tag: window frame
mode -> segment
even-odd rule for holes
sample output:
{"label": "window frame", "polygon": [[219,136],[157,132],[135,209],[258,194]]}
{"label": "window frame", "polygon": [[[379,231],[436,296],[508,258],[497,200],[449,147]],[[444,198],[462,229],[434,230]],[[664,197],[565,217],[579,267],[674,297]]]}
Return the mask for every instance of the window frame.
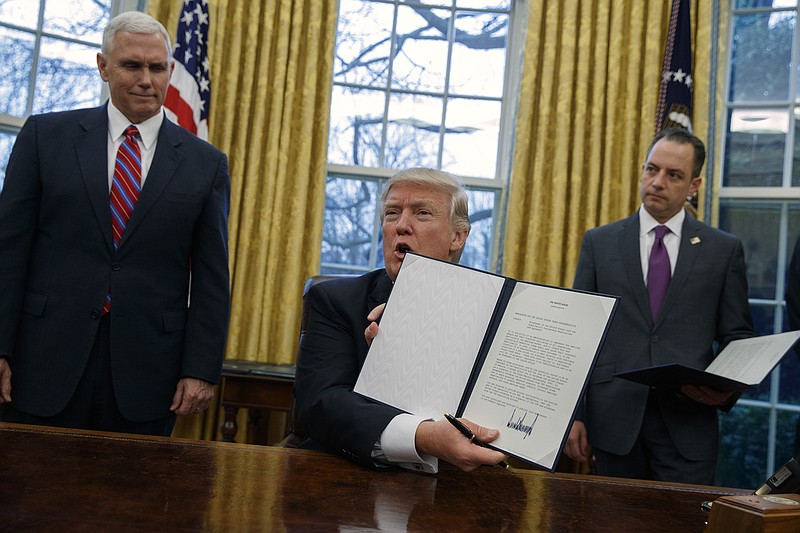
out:
{"label": "window frame", "polygon": [[[778,333],[787,330],[788,325],[784,324],[785,302],[783,295],[785,291],[786,268],[792,252],[792,245],[789,224],[791,207],[800,207],[800,187],[792,185],[792,176],[795,136],[796,113],[800,112],[800,95],[798,91],[798,60],[800,56],[800,5],[781,7],[738,8],[734,0],[728,6],[728,27],[722,117],[720,121],[721,128],[718,133],[720,150],[717,156],[710,150],[709,161],[712,165],[716,162],[716,168],[709,169],[710,178],[707,182],[706,212],[711,214],[713,206],[719,215],[725,208],[739,204],[764,205],[780,205],[777,254],[775,269],[775,298],[748,298],[752,310],[761,307],[771,308],[773,315],[773,331],[761,333]],[[731,93],[735,24],[737,17],[778,12],[795,11],[795,24],[792,39],[788,98],[784,100],[758,101],[733,101]],[[789,126],[786,133],[781,186],[725,186],[727,148],[730,111],[738,109],[771,109],[784,108],[789,116]],[[800,406],[781,401],[780,394],[782,362],[771,373],[765,381],[769,383],[769,394],[767,400],[741,397],[734,408],[763,410],[767,416],[767,454],[763,480],[768,477],[789,457],[776,457],[778,416],[782,413],[800,413]],[[711,78],[715,78],[718,71],[712,57]],[[714,109],[712,105],[710,120],[714,124]],[[720,29],[716,24],[715,33]]]}
{"label": "window frame", "polygon": [[[516,114],[522,66],[529,0],[512,0],[509,12],[510,22],[507,37],[503,91],[500,97],[501,108],[497,155],[494,177],[486,178],[459,175],[467,189],[473,191],[486,191],[496,194],[492,212],[492,241],[488,256],[489,271],[497,272],[499,268],[507,199],[507,192],[513,159],[514,118]],[[359,165],[347,165],[327,162],[326,179],[337,178],[374,181],[378,184],[375,202],[376,216],[373,224],[372,243],[369,262],[366,266],[320,261],[320,271],[335,271],[366,272],[379,268],[376,260],[380,234],[379,207],[380,195],[387,180],[400,169]],[[332,93],[337,86],[351,87],[356,84],[338,82],[334,81],[332,85]],[[437,153],[437,167],[441,166],[442,149],[441,141]],[[452,51],[453,37],[449,36],[448,45]],[[397,5],[394,0],[382,3]],[[391,87],[386,87],[385,91],[391,94]],[[395,35],[393,27],[392,40],[394,44]],[[410,94],[426,94],[422,91]],[[450,97],[445,90],[445,98]],[[388,119],[384,113],[384,123]],[[443,7],[452,10],[456,7]],[[409,91],[396,91],[405,94]],[[426,4],[422,7],[433,7]]]}
{"label": "window frame", "polygon": [[[83,45],[89,47],[94,47],[99,44],[76,38],[44,31],[45,13],[45,2],[54,2],[60,0],[39,0],[39,12],[35,30],[28,27],[21,27],[8,22],[0,21],[0,26],[13,30],[28,33],[34,37],[33,56],[31,67],[31,74],[28,79],[28,95],[24,112],[22,116],[18,116],[0,113],[0,132],[16,136],[32,112],[35,95],[36,77],[40,55],[42,38],[46,38]],[[123,12],[130,11],[144,11],[147,0],[111,0],[109,9],[111,18]],[[104,102],[109,96],[107,84],[102,81],[98,74],[97,81],[101,85],[100,102]],[[3,167],[0,182],[0,191],[1,191],[6,169]]]}

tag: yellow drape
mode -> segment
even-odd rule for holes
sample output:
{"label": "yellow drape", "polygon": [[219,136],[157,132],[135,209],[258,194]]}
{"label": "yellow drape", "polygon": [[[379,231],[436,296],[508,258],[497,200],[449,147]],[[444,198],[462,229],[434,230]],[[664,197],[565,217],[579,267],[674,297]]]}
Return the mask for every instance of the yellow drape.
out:
{"label": "yellow drape", "polygon": [[[638,181],[645,152],[654,133],[654,120],[672,0],[564,0],[558,1],[532,0],[528,18],[503,253],[503,273],[512,277],[561,286],[571,286],[583,234],[587,229],[627,216],[639,208]],[[709,90],[709,54],[711,31],[712,2],[693,0],[691,6],[694,86],[693,123],[695,133],[705,140],[708,128]]]}
{"label": "yellow drape", "polygon": [[[209,0],[210,33],[209,38],[212,98],[209,120],[209,141],[229,155],[231,182],[231,204],[229,232],[232,308],[226,357],[278,363],[294,363],[299,327],[300,299],[304,280],[318,271],[325,191],[327,141],[337,9],[337,0],[271,0],[263,3],[246,0]],[[162,22],[174,38],[182,3],[174,0],[149,0],[147,12]],[[212,422],[213,408],[202,422],[199,416],[179,420],[175,436],[211,437],[215,428]]]}

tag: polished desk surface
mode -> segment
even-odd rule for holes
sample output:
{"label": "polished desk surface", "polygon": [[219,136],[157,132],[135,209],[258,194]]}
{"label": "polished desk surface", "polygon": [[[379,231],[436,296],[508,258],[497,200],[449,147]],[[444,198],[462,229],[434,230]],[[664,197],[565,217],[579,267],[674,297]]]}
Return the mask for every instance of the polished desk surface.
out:
{"label": "polished desk surface", "polygon": [[376,472],[352,464],[336,456],[310,451],[238,444],[51,429],[0,423],[0,531],[321,531],[661,531],[680,532],[703,531],[706,517],[699,504],[729,494],[746,494],[742,490],[529,471],[485,467],[468,474],[444,464],[436,476],[396,470]]}

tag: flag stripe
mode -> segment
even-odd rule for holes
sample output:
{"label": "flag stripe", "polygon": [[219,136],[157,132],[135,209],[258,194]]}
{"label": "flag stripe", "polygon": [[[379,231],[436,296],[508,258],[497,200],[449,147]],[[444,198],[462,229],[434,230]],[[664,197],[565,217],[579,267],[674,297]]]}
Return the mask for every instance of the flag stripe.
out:
{"label": "flag stripe", "polygon": [[194,112],[190,105],[182,98],[180,93],[174,86],[169,85],[165,100],[165,106],[174,113],[174,117],[169,117],[176,123],[193,133],[197,134],[197,126],[195,121]]}
{"label": "flag stripe", "polygon": [[208,50],[209,17],[207,0],[183,0],[183,8],[178,25],[173,53],[175,63],[164,105],[167,115],[170,119],[203,139],[208,140],[208,117],[210,101],[210,84]]}

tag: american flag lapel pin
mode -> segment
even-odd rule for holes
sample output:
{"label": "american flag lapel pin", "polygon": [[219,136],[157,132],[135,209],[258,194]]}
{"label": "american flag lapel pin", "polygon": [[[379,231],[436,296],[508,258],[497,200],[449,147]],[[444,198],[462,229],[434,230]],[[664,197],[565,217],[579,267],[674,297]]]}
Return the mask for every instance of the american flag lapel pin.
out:
{"label": "american flag lapel pin", "polygon": [[699,244],[701,241],[701,239],[699,237],[695,236],[691,238],[690,239],[690,243],[693,245]]}

